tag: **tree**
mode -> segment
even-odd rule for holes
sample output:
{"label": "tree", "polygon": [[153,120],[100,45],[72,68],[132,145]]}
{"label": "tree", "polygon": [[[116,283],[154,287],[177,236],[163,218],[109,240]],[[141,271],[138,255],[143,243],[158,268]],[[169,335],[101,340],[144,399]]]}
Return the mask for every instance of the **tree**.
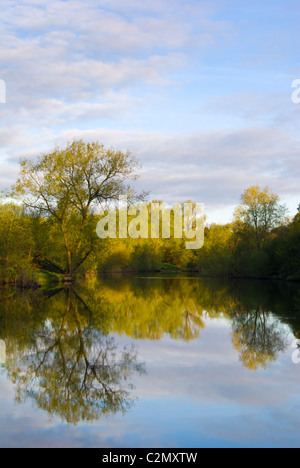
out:
{"label": "tree", "polygon": [[296,216],[295,216],[293,221],[295,222],[293,223],[299,223],[300,219],[300,204],[299,203],[297,210],[297,212]]}
{"label": "tree", "polygon": [[205,228],[205,240],[204,247],[196,252],[196,262],[197,268],[199,268],[202,274],[206,275],[221,276],[225,275],[226,276],[230,274],[231,270],[232,248],[232,224],[220,225],[213,224]]}
{"label": "tree", "polygon": [[265,243],[268,235],[272,230],[280,225],[283,221],[287,211],[285,205],[279,204],[279,196],[274,193],[267,187],[262,190],[257,184],[245,190],[241,197],[241,203],[237,208],[235,212],[235,218],[236,224],[239,230],[251,235],[253,234],[257,249],[261,249]]}
{"label": "tree", "polygon": [[64,148],[55,148],[53,152],[40,156],[36,162],[26,159],[21,162],[21,169],[19,177],[10,195],[22,201],[26,207],[50,220],[55,225],[65,250],[64,264],[62,268],[56,267],[71,277],[91,254],[93,250],[97,239],[96,235],[94,214],[97,206],[102,203],[107,203],[117,199],[122,195],[127,195],[130,199],[135,196],[134,190],[125,182],[135,179],[138,160],[129,152],[123,152],[112,149],[107,149],[97,142],[87,144],[80,140],[75,140]]}
{"label": "tree", "polygon": [[31,280],[31,274],[30,269],[32,254],[34,247],[34,240],[32,235],[31,220],[24,212],[23,208],[9,203],[0,204],[0,282],[10,283],[14,283],[27,277]]}

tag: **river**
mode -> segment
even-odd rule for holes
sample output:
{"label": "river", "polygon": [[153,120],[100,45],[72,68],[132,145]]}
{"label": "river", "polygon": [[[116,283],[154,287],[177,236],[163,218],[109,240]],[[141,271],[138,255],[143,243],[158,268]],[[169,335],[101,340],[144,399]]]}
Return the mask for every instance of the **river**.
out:
{"label": "river", "polygon": [[0,298],[0,447],[180,447],[299,447],[300,381],[300,356],[296,347],[300,338],[300,284],[271,281],[215,280],[182,275],[173,277],[135,275],[92,278],[71,288],[56,287],[35,291],[1,290]]}

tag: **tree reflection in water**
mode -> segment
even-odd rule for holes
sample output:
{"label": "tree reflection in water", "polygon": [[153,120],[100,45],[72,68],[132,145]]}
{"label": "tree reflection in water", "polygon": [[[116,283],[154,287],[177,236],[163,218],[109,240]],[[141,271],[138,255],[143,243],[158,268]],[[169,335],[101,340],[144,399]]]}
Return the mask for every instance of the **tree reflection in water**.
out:
{"label": "tree reflection in water", "polygon": [[[16,384],[17,392],[17,401],[22,402],[29,397],[33,399],[39,408],[47,411],[52,415],[57,415],[69,423],[75,424],[84,420],[90,421],[98,419],[102,415],[120,412],[126,412],[132,405],[135,399],[131,393],[133,389],[132,385],[128,382],[133,372],[143,373],[144,369],[142,364],[138,362],[136,350],[132,347],[120,350],[113,337],[105,336],[102,331],[93,328],[90,310],[74,290],[68,289],[58,292],[59,308],[36,328],[30,330],[30,346],[13,350],[14,357],[6,362],[10,379]],[[43,299],[44,307],[48,301]]]}
{"label": "tree reflection in water", "polygon": [[261,366],[266,369],[268,363],[276,360],[278,354],[286,349],[287,345],[284,331],[277,320],[260,307],[255,310],[238,315],[233,319],[232,324],[233,331],[232,338],[234,348],[239,351],[240,359],[247,368],[256,370]]}
{"label": "tree reflection in water", "polygon": [[273,362],[286,347],[286,335],[287,329],[299,339],[299,287],[269,283],[188,279],[160,279],[150,280],[129,278],[107,279],[101,280],[91,280],[73,289],[20,293],[9,291],[0,295],[0,338],[6,341],[6,370],[11,381],[15,383],[18,401],[22,402],[31,397],[38,407],[72,424],[85,420],[91,421],[107,414],[127,411],[135,402],[134,390],[130,382],[136,374],[145,372],[144,364],[140,363],[135,347],[119,349],[115,335],[125,335],[134,340],[160,340],[166,335],[172,338],[187,341],[198,339],[208,319],[225,318],[232,326],[232,345],[238,351],[241,363],[249,369],[256,370]]}

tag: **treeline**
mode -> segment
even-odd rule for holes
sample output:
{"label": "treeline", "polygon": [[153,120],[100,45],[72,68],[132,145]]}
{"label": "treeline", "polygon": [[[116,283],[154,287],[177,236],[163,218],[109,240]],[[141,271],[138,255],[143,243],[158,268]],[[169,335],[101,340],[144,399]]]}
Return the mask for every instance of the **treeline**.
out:
{"label": "treeline", "polygon": [[241,197],[241,204],[236,208],[233,222],[224,226],[212,225],[206,228],[205,243],[203,249],[196,254],[196,260],[192,266],[198,268],[203,275],[261,278],[275,278],[293,280],[300,280],[300,204],[297,215],[291,220],[287,216],[286,206],[280,204],[278,195],[274,194],[269,188],[261,189],[257,186],[253,186],[244,191]]}
{"label": "treeline", "polygon": [[189,266],[199,270],[201,274],[211,276],[247,277],[252,278],[274,278],[300,281],[300,213],[291,222],[280,226],[270,232],[265,241],[264,245],[259,248],[249,238],[250,232],[239,231],[234,223],[225,226],[213,225],[206,228],[206,241],[204,247],[196,256],[196,260]]}
{"label": "treeline", "polygon": [[[206,225],[204,247],[197,250],[185,249],[185,239],[165,238],[101,239],[97,236],[96,227],[99,220],[99,207],[113,203],[121,196],[126,196],[129,202],[145,199],[146,194],[136,194],[127,182],[136,178],[137,161],[131,154],[105,148],[97,143],[87,144],[82,141],[75,141],[62,149],[56,148],[52,153],[41,156],[35,163],[27,159],[22,162],[19,178],[0,205],[0,282],[32,287],[48,280],[67,279],[72,282],[76,275],[91,275],[101,271],[165,271],[184,270],[195,271],[205,276],[249,277],[268,278],[273,277],[294,280],[300,280],[300,207],[294,219],[288,219],[285,207],[280,204],[279,197],[268,188],[250,187],[243,193],[232,222],[226,225]],[[150,202],[147,210],[152,211]]]}
{"label": "treeline", "polygon": [[[156,271],[170,271],[183,270],[194,271],[204,276],[248,277],[267,278],[273,277],[292,280],[300,280],[300,211],[294,219],[267,232],[261,245],[257,245],[255,228],[236,220],[228,225],[218,225],[214,224],[205,227],[205,242],[203,248],[198,250],[186,250],[184,239],[98,239],[95,233],[93,250],[78,270],[81,275],[95,274],[99,271],[109,272]],[[33,286],[41,281],[56,280],[66,275],[66,251],[57,227],[51,218],[40,217],[29,212],[24,208],[10,203],[0,205],[0,277],[2,283],[14,283],[20,286]],[[91,236],[95,230],[99,217],[95,215],[90,218]]]}

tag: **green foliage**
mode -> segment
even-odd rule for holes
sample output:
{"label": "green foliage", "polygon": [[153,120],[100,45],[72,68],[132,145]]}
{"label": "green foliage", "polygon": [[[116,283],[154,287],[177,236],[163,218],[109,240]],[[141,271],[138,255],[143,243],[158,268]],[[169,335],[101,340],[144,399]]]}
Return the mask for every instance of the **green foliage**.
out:
{"label": "green foliage", "polygon": [[15,205],[11,204],[0,204],[0,283],[7,283],[14,284],[18,282],[22,285],[25,285],[32,281],[31,261],[34,248],[34,240],[32,234],[31,218],[25,213],[22,207]]}
{"label": "green foliage", "polygon": [[62,281],[63,279],[63,275],[58,275],[60,274],[53,273],[46,271],[38,271],[34,272],[34,278],[40,286],[46,287],[51,286],[52,283],[58,283]]}
{"label": "green foliage", "polygon": [[[148,204],[148,238],[129,239],[99,239],[96,234],[96,227],[99,220],[96,209],[101,201],[111,201],[123,194],[134,197],[132,190],[125,184],[126,180],[134,178],[137,161],[131,154],[107,149],[97,143],[87,144],[81,141],[75,141],[66,147],[40,157],[36,163],[27,160],[22,162],[20,176],[12,193],[18,200],[18,204],[0,203],[0,283],[18,284],[23,287],[34,286],[38,283],[44,285],[53,280],[61,281],[62,275],[80,273],[88,276],[96,275],[99,270],[110,272],[188,270],[198,271],[202,276],[244,277],[267,278],[274,277],[297,281],[300,276],[300,211],[290,223],[284,219],[285,207],[280,205],[278,196],[269,189],[253,186],[244,191],[233,222],[226,225],[206,225],[204,248],[197,250],[185,249],[185,239],[174,239],[174,212],[170,217],[171,239],[163,239],[161,225],[159,239],[150,239],[152,205]],[[157,202],[161,209],[165,210],[163,202]],[[116,221],[118,232],[119,216],[117,212]],[[160,210],[160,219],[164,216]],[[44,275],[35,274],[42,271]]]}
{"label": "green foliage", "polygon": [[280,277],[296,277],[300,275],[300,224],[297,217],[293,221],[286,229],[278,231],[277,235],[270,244],[270,249],[273,255],[273,265]]}
{"label": "green foliage", "polygon": [[145,243],[137,246],[132,253],[130,259],[128,269],[135,271],[152,271],[159,270],[161,266],[161,252],[157,253],[155,251],[155,247],[150,243]]}
{"label": "green foliage", "polygon": [[255,242],[257,248],[260,249],[265,243],[269,233],[283,222],[286,211],[286,207],[279,204],[279,197],[275,194],[267,187],[262,189],[258,186],[251,186],[243,192],[241,199],[241,205],[238,206],[235,212],[235,221],[238,229],[247,237],[249,243],[252,238]]}
{"label": "green foliage", "polygon": [[117,272],[124,271],[128,265],[130,261],[130,250],[127,248],[125,243],[119,243],[112,248],[111,248],[109,253],[104,261],[101,266],[102,271],[108,271],[112,272],[115,271]]}
{"label": "green foliage", "polygon": [[197,260],[196,265],[198,265],[200,271],[203,275],[222,276],[226,276],[230,274],[231,270],[231,255],[232,233],[231,225],[221,226],[213,225],[206,229],[205,236],[205,243],[203,248],[197,252]]}
{"label": "green foliage", "polygon": [[[64,148],[57,148],[51,153],[40,156],[36,163],[26,159],[22,161],[20,175],[10,194],[20,201],[37,216],[45,218],[59,241],[60,253],[60,261],[63,265],[64,271],[70,275],[76,272],[92,253],[98,240],[95,232],[94,213],[99,205],[117,199],[121,195],[126,195],[130,198],[134,198],[134,191],[127,185],[127,181],[136,178],[137,159],[129,152],[125,153],[111,149],[107,149],[99,143],[86,144],[81,140],[75,140]],[[44,233],[43,238],[47,239],[48,233]]]}

